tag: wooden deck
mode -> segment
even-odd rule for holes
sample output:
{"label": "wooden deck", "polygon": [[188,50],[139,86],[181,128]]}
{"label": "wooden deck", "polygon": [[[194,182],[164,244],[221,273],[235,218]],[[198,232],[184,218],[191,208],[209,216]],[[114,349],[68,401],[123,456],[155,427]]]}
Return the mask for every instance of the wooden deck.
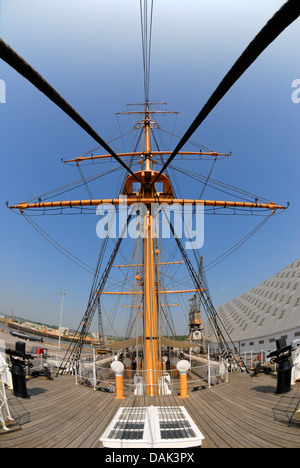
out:
{"label": "wooden deck", "polygon": [[[183,400],[174,395],[157,397],[129,397],[124,400],[116,400],[112,394],[92,390],[75,384],[74,378],[68,376],[58,377],[51,381],[39,377],[28,382],[28,392],[31,398],[21,400],[9,395],[13,414],[19,413],[21,426],[13,425],[9,433],[0,429],[0,448],[102,448],[99,439],[120,406],[176,405],[180,406],[184,405],[205,437],[203,448],[300,448],[300,426],[288,424],[286,420],[287,408],[291,408],[300,398],[300,383],[284,396],[275,394],[276,384],[276,377],[263,375],[253,378],[245,374],[235,374],[230,376],[229,383],[191,393],[189,399]],[[29,414],[30,422],[25,420]]]}

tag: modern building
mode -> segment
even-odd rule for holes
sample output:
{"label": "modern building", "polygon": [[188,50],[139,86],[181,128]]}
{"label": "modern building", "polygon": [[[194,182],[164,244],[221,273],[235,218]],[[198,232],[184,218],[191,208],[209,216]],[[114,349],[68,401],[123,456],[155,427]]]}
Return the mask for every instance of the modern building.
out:
{"label": "modern building", "polygon": [[[300,258],[269,279],[249,291],[219,307],[217,312],[230,337],[240,354],[247,352],[261,353],[261,351],[269,352],[276,349],[276,339],[285,337],[288,345],[300,338]],[[205,326],[206,338],[213,352],[217,352],[218,348],[210,323],[206,322]]]}

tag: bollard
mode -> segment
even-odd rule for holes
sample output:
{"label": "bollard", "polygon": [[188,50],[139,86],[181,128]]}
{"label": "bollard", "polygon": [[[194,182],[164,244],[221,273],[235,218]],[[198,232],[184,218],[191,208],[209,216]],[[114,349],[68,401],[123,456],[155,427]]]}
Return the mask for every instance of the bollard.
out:
{"label": "bollard", "polygon": [[184,399],[184,398],[188,398],[189,396],[187,392],[187,373],[190,369],[190,365],[189,361],[185,360],[182,360],[177,363],[177,369],[180,375],[180,394],[179,398]]}
{"label": "bollard", "polygon": [[118,361],[114,361],[111,365],[111,370],[115,373],[116,385],[116,399],[125,399],[123,392],[123,378],[124,366],[122,362]]}

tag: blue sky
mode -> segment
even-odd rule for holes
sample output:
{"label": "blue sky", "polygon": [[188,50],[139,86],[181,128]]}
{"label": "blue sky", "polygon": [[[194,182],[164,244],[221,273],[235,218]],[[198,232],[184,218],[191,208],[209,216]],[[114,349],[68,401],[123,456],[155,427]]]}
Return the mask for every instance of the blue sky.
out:
{"label": "blue sky", "polygon": [[[213,177],[282,204],[292,203],[287,212],[270,220],[249,242],[207,274],[214,305],[218,306],[250,289],[285,267],[299,256],[299,119],[300,105],[292,102],[292,82],[300,77],[298,44],[299,40],[299,21],[288,28],[262,55],[219,104],[195,134],[192,139],[219,152],[232,152],[231,158],[217,162]],[[0,61],[0,78],[6,82],[6,104],[0,104],[0,152],[1,156],[0,211],[1,222],[0,239],[1,282],[0,313],[10,313],[50,323],[59,323],[60,290],[67,290],[64,317],[66,326],[77,327],[86,307],[91,285],[92,277],[62,256],[31,228],[21,216],[11,213],[4,202],[17,203],[80,178],[76,168],[63,165],[60,160],[78,156],[96,146],[95,142],[26,81],[4,63]],[[114,113],[126,110],[126,103],[143,101],[143,76],[139,0],[63,0],[0,0],[0,36],[42,74],[108,142],[128,120],[117,119]],[[193,0],[179,1],[161,0],[154,3],[153,41],[151,62],[150,97],[151,101],[168,102],[168,108],[180,112],[178,118],[171,117],[169,130],[175,125],[183,134],[223,77],[251,40],[284,2],[280,0],[227,0]],[[90,265],[95,265],[99,247],[96,231],[97,218],[93,216],[51,217],[38,218],[38,223],[62,245]],[[204,259],[207,264],[231,247],[259,223],[260,218],[208,216],[205,225]],[[114,176],[90,186],[97,198],[115,196]],[[197,198],[201,190],[182,176],[180,180],[182,193]],[[189,165],[197,172],[207,174],[210,168],[207,163],[196,162]],[[115,151],[124,152],[123,140],[110,144]],[[172,150],[177,140],[168,136],[165,140]],[[104,170],[117,166],[113,163],[104,166]],[[94,169],[84,168],[86,176]]]}

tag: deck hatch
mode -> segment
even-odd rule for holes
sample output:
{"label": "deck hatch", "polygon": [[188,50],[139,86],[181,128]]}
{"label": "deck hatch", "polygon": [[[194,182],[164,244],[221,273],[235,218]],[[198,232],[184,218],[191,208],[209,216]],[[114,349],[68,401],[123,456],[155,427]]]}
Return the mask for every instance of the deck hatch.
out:
{"label": "deck hatch", "polygon": [[151,406],[149,407],[134,407],[120,408],[113,420],[100,439],[104,447],[111,448],[147,448],[154,447],[161,448],[176,447],[180,448],[201,446],[204,437],[197,427],[184,407],[170,406],[172,407],[159,407]]}

